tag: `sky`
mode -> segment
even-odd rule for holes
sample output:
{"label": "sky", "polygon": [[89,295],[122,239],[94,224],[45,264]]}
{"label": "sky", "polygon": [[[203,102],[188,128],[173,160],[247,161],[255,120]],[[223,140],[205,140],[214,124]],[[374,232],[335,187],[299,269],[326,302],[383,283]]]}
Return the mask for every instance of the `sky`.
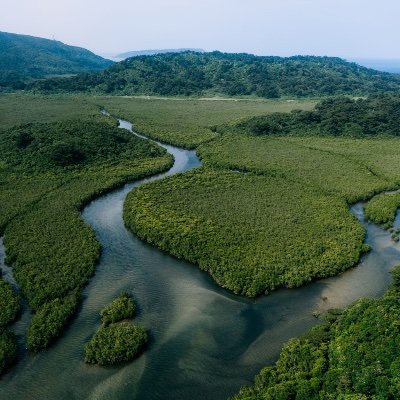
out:
{"label": "sky", "polygon": [[25,34],[59,40],[67,44],[84,47],[98,54],[114,55],[126,51],[149,49],[178,48],[201,48],[207,51],[218,50],[229,52],[244,52],[257,54],[286,56],[304,54],[338,56],[349,59],[366,58],[400,59],[399,32],[400,0],[160,0],[1,0],[0,31]]}

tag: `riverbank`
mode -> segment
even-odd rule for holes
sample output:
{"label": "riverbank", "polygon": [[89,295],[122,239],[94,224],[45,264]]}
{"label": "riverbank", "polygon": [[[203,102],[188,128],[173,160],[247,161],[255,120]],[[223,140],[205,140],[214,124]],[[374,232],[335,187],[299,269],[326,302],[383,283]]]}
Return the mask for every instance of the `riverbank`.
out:
{"label": "riverbank", "polygon": [[[383,294],[390,282],[389,270],[400,261],[400,246],[392,242],[389,233],[363,220],[363,203],[352,206],[352,213],[357,216],[367,230],[366,242],[374,249],[363,258],[359,266],[336,277],[318,281],[297,289],[283,289],[256,301],[236,296],[217,286],[207,274],[183,260],[178,260],[139,240],[125,229],[122,218],[122,208],[125,197],[132,188],[155,178],[149,178],[123,187],[90,203],[83,212],[84,219],[93,229],[103,249],[96,275],[83,293],[83,302],[79,314],[63,337],[47,352],[34,357],[26,357],[0,381],[0,392],[9,398],[24,399],[27,393],[37,398],[118,399],[126,398],[157,399],[167,396],[176,399],[224,399],[234,394],[242,385],[251,383],[254,376],[262,367],[275,361],[283,344],[290,338],[301,335],[318,322],[312,312],[324,313],[328,308],[343,308],[361,297],[375,297]],[[137,322],[149,328],[151,333],[149,349],[135,362],[120,368],[87,367],[83,362],[82,349],[87,340],[96,330],[99,322],[98,311],[122,291],[130,291],[138,305]],[[173,148],[176,161],[172,170],[156,178],[191,169],[199,164],[194,152]],[[57,378],[48,381],[49,374]],[[394,226],[400,226],[397,218]]]}

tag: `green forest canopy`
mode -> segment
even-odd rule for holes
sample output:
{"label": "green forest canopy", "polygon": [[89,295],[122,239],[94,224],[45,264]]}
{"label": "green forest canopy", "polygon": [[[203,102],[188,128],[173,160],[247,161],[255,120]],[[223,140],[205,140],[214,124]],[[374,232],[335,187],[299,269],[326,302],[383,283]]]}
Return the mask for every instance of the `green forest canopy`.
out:
{"label": "green forest canopy", "polygon": [[24,89],[27,82],[37,79],[57,75],[68,75],[92,71],[100,71],[113,64],[113,62],[105,59],[85,49],[67,45],[59,41],[30,36],[4,32],[0,32],[0,91],[6,89]]}
{"label": "green forest canopy", "polygon": [[371,300],[364,299],[356,302],[343,312],[333,310],[322,318],[326,320],[311,330],[304,337],[290,340],[283,348],[275,365],[264,368],[256,378],[254,385],[242,388],[238,395],[231,400],[393,400],[398,399],[400,391],[400,337],[399,330],[400,308],[400,266],[393,270],[394,285],[383,298]]}
{"label": "green forest canopy", "polygon": [[165,170],[171,166],[172,158],[160,147],[116,127],[115,121],[99,115],[59,122],[24,124],[0,131],[0,201],[2,205],[0,212],[0,233],[4,235],[4,242],[6,249],[6,262],[13,267],[13,274],[34,313],[28,334],[28,347],[35,352],[47,347],[59,335],[78,306],[80,291],[94,273],[95,263],[99,256],[100,247],[93,232],[81,219],[80,210],[91,199],[127,181]]}
{"label": "green forest canopy", "polygon": [[[124,212],[125,221],[139,236],[179,257],[192,261],[211,274],[220,285],[242,294],[254,296],[281,286],[294,287],[321,276],[330,276],[354,265],[362,252],[363,231],[348,211],[347,204],[370,197],[374,194],[398,186],[400,182],[399,169],[400,139],[389,135],[379,135],[366,139],[313,135],[249,135],[243,128],[248,121],[273,118],[276,113],[223,127],[221,131],[217,128],[215,137],[196,148],[206,168],[201,169],[137,188],[128,196]],[[326,115],[336,115],[338,102],[352,105],[358,101],[340,99],[326,102],[315,111],[303,111],[298,113],[319,113],[323,107]],[[376,101],[386,102],[388,109],[397,103],[397,96],[384,97],[362,103],[361,118]],[[292,114],[285,114],[288,120],[292,119]]]}
{"label": "green forest canopy", "polygon": [[366,68],[339,58],[310,56],[278,57],[269,57],[246,54],[231,54],[218,52],[206,53],[184,52],[135,57],[125,60],[110,67],[103,72],[82,74],[71,78],[56,78],[33,83],[29,89],[47,92],[91,92],[103,94],[126,95],[194,96],[207,95],[242,96],[256,96],[266,98],[293,97],[315,97],[345,94],[354,95],[364,95],[377,92],[398,91],[400,87],[400,79],[397,75],[381,72]]}
{"label": "green forest canopy", "polygon": [[111,365],[129,361],[135,358],[143,349],[148,340],[146,329],[139,325],[135,325],[125,319],[132,319],[135,315],[135,305],[129,293],[123,293],[103,308],[100,313],[102,324],[100,328],[87,344],[84,349],[85,355],[85,362],[93,364],[106,365]]}
{"label": "green forest canopy", "polygon": [[290,113],[275,113],[268,115],[251,117],[232,125],[219,127],[219,131],[223,133],[224,131],[249,134],[254,136],[273,135],[305,135],[357,137],[369,137],[387,135],[400,136],[400,94],[384,94],[372,95],[366,98],[337,97],[323,100],[318,103],[313,110],[294,110]]}

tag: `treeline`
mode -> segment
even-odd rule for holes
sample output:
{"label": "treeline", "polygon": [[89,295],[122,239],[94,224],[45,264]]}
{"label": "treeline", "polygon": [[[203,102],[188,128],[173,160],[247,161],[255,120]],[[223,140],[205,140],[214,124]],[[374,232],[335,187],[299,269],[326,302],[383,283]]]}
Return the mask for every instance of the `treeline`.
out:
{"label": "treeline", "polygon": [[324,322],[314,328],[302,338],[289,341],[282,350],[279,358],[274,366],[264,368],[257,377],[253,386],[243,388],[232,400],[361,400],[378,399],[393,400],[398,399],[400,391],[400,335],[398,327],[400,316],[400,267],[396,267],[392,272],[394,282],[392,287],[384,297],[373,300],[360,300],[342,312],[333,310],[324,317]]}
{"label": "treeline", "polygon": [[230,54],[218,52],[206,53],[185,52],[163,54],[130,58],[114,65],[100,73],[86,73],[70,78],[57,78],[34,82],[28,89],[43,92],[91,92],[107,94],[130,95],[138,94],[170,96],[195,96],[207,94],[218,94],[228,96],[257,96],[267,98],[278,98],[283,96],[308,97],[328,96],[345,94],[362,95],[379,92],[396,91],[400,88],[400,77],[366,68],[339,58],[307,56],[281,57],[264,57],[247,54]]}
{"label": "treeline", "polygon": [[389,135],[400,136],[400,94],[380,94],[362,98],[354,99],[346,97],[331,98],[319,102],[313,111],[305,111],[295,110],[290,113],[278,113],[262,116],[253,117],[242,121],[233,126],[219,128],[221,132],[233,130],[238,133],[246,133],[257,136],[264,135],[286,135],[291,134],[314,135],[344,136],[357,137]]}
{"label": "treeline", "polygon": [[79,293],[93,275],[100,252],[100,246],[93,232],[82,220],[80,210],[92,199],[132,179],[137,179],[169,168],[173,160],[164,149],[116,127],[114,120],[99,116],[95,118],[49,123],[28,124],[0,131],[0,234],[4,234],[4,244],[6,248],[6,262],[13,267],[13,274],[34,314],[28,332],[28,348],[33,351],[43,350],[59,335],[76,310],[79,302]]}

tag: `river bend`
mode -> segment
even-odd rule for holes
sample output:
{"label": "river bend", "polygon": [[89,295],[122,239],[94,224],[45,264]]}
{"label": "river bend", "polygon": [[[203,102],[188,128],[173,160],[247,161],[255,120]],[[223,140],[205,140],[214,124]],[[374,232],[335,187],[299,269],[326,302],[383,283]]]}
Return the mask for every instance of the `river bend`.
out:
{"label": "river bend", "polygon": [[[138,185],[197,167],[201,164],[194,151],[183,150],[169,145],[160,144],[175,157],[175,164],[168,172],[128,184],[90,203],[83,211],[83,218],[94,230],[103,250],[96,274],[84,291],[81,310],[65,333],[48,351],[35,355],[23,354],[18,364],[0,380],[0,400],[48,399],[69,400],[75,399],[112,400],[132,399],[159,400],[222,400],[235,393],[244,384],[249,384],[260,369],[277,358],[282,344],[292,337],[300,335],[316,323],[313,312],[323,312],[332,307],[345,307],[361,297],[375,297],[383,294],[390,283],[389,269],[400,262],[400,244],[393,243],[388,232],[373,224],[364,222],[362,202],[352,206],[351,211],[366,228],[366,241],[374,249],[360,261],[359,266],[336,277],[317,281],[300,288],[279,290],[256,301],[236,296],[217,286],[208,275],[189,263],[175,258],[143,242],[125,229],[122,217],[123,202],[128,192]],[[142,324],[151,331],[149,348],[138,359],[121,367],[104,368],[86,365],[83,361],[83,347],[99,326],[99,310],[123,291],[131,291],[138,308],[136,322]],[[30,318],[26,311],[14,329],[21,338]],[[0,267],[11,276],[4,262],[4,249],[0,241]],[[131,123],[120,120],[120,127],[131,130]],[[397,215],[395,226],[400,226],[400,219]]]}

